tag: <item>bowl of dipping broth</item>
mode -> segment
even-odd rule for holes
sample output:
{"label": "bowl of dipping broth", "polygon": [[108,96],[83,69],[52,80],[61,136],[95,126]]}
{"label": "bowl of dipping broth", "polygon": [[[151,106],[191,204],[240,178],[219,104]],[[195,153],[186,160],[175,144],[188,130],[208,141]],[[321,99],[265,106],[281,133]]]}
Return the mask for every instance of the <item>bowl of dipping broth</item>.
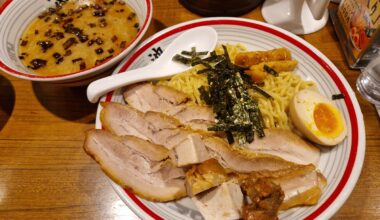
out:
{"label": "bowl of dipping broth", "polygon": [[124,58],[138,43],[146,32],[152,17],[152,0],[37,0],[8,0],[0,7],[0,70],[16,77],[28,80],[53,83],[71,86],[84,85],[107,74],[108,70]]}

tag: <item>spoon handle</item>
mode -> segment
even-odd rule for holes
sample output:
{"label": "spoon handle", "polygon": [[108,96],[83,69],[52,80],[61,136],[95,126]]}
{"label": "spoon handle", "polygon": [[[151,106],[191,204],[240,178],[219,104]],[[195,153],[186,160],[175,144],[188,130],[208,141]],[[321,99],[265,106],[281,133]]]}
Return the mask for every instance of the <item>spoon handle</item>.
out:
{"label": "spoon handle", "polygon": [[154,79],[158,77],[153,72],[158,70],[154,68],[155,65],[152,64],[141,68],[123,72],[118,74],[111,75],[95,81],[89,84],[87,88],[87,96],[88,100],[92,103],[96,103],[102,95],[103,95],[118,88],[139,82]]}

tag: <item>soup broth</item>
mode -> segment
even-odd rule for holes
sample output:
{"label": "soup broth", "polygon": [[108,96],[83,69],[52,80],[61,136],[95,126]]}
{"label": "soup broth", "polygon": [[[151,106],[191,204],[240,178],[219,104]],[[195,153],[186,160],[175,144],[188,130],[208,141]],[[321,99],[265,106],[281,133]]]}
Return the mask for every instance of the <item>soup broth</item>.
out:
{"label": "soup broth", "polygon": [[22,35],[19,47],[19,57],[24,65],[36,74],[45,76],[67,74],[76,72],[93,67],[111,58],[119,53],[128,46],[135,37],[139,31],[139,23],[135,12],[124,2],[120,0],[107,1],[103,0],[95,0],[89,5],[79,5],[74,1],[63,1],[54,8],[50,8],[42,13],[33,21],[28,26]]}

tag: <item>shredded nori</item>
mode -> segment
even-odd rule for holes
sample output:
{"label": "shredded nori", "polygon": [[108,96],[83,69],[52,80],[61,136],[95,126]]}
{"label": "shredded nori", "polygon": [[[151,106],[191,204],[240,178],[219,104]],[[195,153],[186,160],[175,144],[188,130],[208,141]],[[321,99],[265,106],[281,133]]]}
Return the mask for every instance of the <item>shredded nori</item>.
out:
{"label": "shredded nori", "polygon": [[[255,87],[249,75],[244,73],[245,68],[240,67],[232,63],[226,48],[223,44],[224,54],[218,56],[215,52],[211,52],[209,57],[202,59],[197,55],[205,53],[196,52],[194,47],[191,51],[185,51],[181,53],[183,55],[177,55],[172,59],[188,65],[194,65],[201,64],[206,68],[198,71],[198,74],[206,74],[208,79],[208,87],[203,86],[199,88],[201,98],[206,104],[211,105],[216,116],[216,123],[208,128],[208,130],[215,131],[224,131],[229,142],[243,144],[252,142],[254,138],[254,132],[257,132],[257,137],[264,137],[264,125],[261,113],[256,100],[248,94],[248,90]],[[191,58],[183,57],[185,56],[191,56]],[[266,95],[270,95],[263,91]]]}
{"label": "shredded nori", "polygon": [[343,94],[333,94],[332,96],[332,100],[343,99],[345,98]]}
{"label": "shredded nori", "polygon": [[279,75],[277,71],[267,65],[263,65],[265,66],[263,67],[265,72],[266,72],[275,76],[278,76]]}
{"label": "shredded nori", "polygon": [[259,87],[260,86],[254,85],[253,84],[252,88],[266,98],[273,99],[273,97],[264,90]]}

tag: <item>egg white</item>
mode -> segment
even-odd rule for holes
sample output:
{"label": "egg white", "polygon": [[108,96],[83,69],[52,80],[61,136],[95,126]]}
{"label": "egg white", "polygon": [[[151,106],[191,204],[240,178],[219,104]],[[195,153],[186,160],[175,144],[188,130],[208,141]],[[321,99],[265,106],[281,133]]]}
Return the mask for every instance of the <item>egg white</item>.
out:
{"label": "egg white", "polygon": [[[347,127],[344,119],[341,112],[335,105],[335,104],[326,97],[313,90],[307,89],[306,90],[302,90],[295,94],[291,102],[289,107],[290,113],[290,117],[293,123],[298,130],[310,140],[318,144],[329,146],[334,146],[341,142],[346,137],[347,133]],[[334,117],[337,123],[338,131],[331,134],[327,134],[323,132],[318,128],[314,118],[314,112],[317,105],[322,103],[328,106],[329,111],[333,112]]]}

